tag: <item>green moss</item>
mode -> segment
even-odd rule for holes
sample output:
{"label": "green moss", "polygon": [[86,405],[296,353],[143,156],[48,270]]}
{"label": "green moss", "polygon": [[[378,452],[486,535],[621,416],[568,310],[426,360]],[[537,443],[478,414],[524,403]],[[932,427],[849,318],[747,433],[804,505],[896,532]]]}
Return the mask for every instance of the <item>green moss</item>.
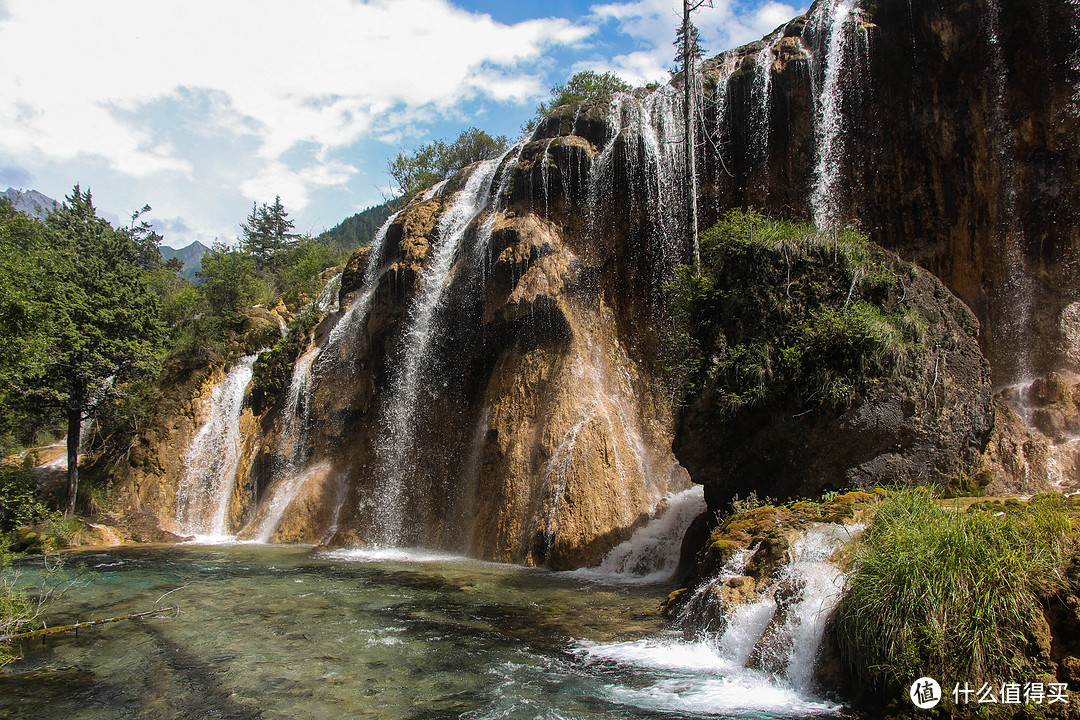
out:
{"label": "green moss", "polygon": [[306,312],[295,318],[289,326],[289,332],[284,336],[271,348],[260,353],[254,365],[251,394],[253,410],[258,416],[264,413],[275,399],[281,397],[291,379],[292,368],[297,359],[308,343],[310,332],[318,320],[318,314],[314,312]]}

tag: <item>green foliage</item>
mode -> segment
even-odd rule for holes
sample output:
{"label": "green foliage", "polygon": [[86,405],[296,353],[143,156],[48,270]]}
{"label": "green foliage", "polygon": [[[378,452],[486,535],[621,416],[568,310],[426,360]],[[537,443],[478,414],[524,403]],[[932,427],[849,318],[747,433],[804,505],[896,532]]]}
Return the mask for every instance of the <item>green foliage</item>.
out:
{"label": "green foliage", "polygon": [[0,467],[0,532],[7,532],[17,527],[30,525],[42,521],[51,511],[37,499],[37,483],[31,475],[29,464],[25,462],[23,466],[8,466]]}
{"label": "green foliage", "polygon": [[342,251],[316,240],[305,238],[285,254],[274,278],[274,290],[281,296],[287,307],[294,311],[314,299],[322,285],[321,274],[326,268],[343,263],[347,258]]}
{"label": "green foliage", "polygon": [[938,507],[925,491],[912,489],[893,492],[881,506],[855,549],[854,569],[833,621],[838,640],[849,667],[865,684],[878,690],[892,690],[922,676],[977,679],[981,682],[1024,682],[1047,670],[1028,652],[1029,644],[1042,619],[1041,601],[1064,587],[1066,571],[1075,551],[1076,537],[1064,498],[1057,495],[1037,496],[1013,513],[997,514]]}
{"label": "green foliage", "polygon": [[473,163],[496,156],[507,148],[507,138],[503,136],[492,137],[487,133],[474,127],[461,132],[456,140],[452,142],[437,140],[422,146],[410,154],[402,151],[389,164],[388,171],[403,196],[409,196],[450,176],[459,170]]}
{"label": "green foliage", "polygon": [[[20,268],[13,264],[10,253],[25,251],[23,270],[33,283],[12,298],[5,310],[16,322],[4,330],[3,346],[12,348],[3,359],[4,371],[17,380],[17,387],[2,387],[5,424],[29,416],[66,420],[69,446],[79,445],[79,424],[105,403],[122,399],[124,386],[153,372],[159,359],[163,334],[158,314],[158,298],[147,279],[148,271],[160,261],[156,249],[159,239],[143,222],[119,231],[97,216],[90,194],[76,186],[64,206],[50,215],[44,225],[27,225],[27,221],[5,213],[2,221],[0,285],[10,282],[9,272]],[[72,503],[77,483],[77,468],[71,468]],[[48,341],[41,342],[40,333],[47,333]]]}
{"label": "green foliage", "polygon": [[289,327],[289,332],[272,347],[260,353],[253,368],[253,376],[251,390],[252,405],[257,414],[264,412],[273,398],[280,397],[291,380],[292,367],[308,343],[310,333],[319,318],[317,312],[309,311],[297,316]]}
{"label": "green foliage", "polygon": [[44,429],[57,423],[56,411],[35,407],[27,402],[26,389],[45,375],[58,339],[55,333],[56,315],[52,301],[60,290],[60,273],[64,262],[56,250],[58,240],[53,232],[42,223],[15,211],[9,203],[0,201],[0,454],[6,454],[16,448],[30,443]]}
{"label": "green foliage", "polygon": [[538,123],[555,109],[563,105],[582,103],[598,105],[607,105],[614,94],[620,92],[628,92],[633,88],[614,73],[597,73],[593,71],[581,71],[572,76],[567,82],[553,86],[549,100],[538,105],[534,117],[522,127],[525,132],[530,133],[535,129]]}
{"label": "green foliage", "polygon": [[234,249],[216,242],[212,249],[203,257],[202,268],[197,274],[201,282],[199,289],[211,314],[226,325],[232,322],[241,309],[249,306],[259,298],[263,287],[257,278],[257,261],[252,254],[243,249]]}
{"label": "green foliage", "polygon": [[380,205],[368,208],[363,211],[344,220],[336,226],[320,234],[316,240],[341,252],[351,252],[360,247],[370,245],[379,229],[397,208],[399,204],[395,199]]}
{"label": "green foliage", "polygon": [[696,278],[691,267],[683,267],[672,285],[672,328],[664,356],[673,375],[685,379],[684,391],[691,396],[712,385],[719,410],[730,418],[750,408],[787,406],[793,409],[844,408],[876,382],[894,376],[915,361],[920,352],[926,322],[897,296],[898,276],[890,258],[860,235],[848,230],[825,234],[806,224],[768,218],[752,211],[733,211],[701,236],[703,273]]}
{"label": "green foliage", "polygon": [[241,225],[242,233],[241,246],[255,261],[258,270],[276,270],[282,261],[282,255],[295,245],[301,236],[293,232],[295,223],[289,217],[278,195],[271,206],[264,203],[261,207],[254,205],[251,213]]}

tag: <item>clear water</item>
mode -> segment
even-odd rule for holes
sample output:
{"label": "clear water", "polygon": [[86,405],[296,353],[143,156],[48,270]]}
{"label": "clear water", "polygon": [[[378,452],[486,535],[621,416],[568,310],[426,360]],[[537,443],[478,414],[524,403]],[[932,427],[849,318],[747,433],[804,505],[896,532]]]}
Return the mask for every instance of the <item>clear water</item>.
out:
{"label": "clear water", "polygon": [[86,585],[64,595],[49,616],[49,624],[143,611],[168,590],[184,612],[179,618],[127,621],[30,644],[24,659],[0,672],[0,718],[291,718],[473,718],[480,719],[782,717],[836,716],[836,707],[795,693],[762,674],[730,667],[709,644],[662,633],[654,609],[669,587],[605,583],[564,574],[407,551],[316,553],[307,548],[257,545],[223,545],[93,552],[76,557],[97,575]]}

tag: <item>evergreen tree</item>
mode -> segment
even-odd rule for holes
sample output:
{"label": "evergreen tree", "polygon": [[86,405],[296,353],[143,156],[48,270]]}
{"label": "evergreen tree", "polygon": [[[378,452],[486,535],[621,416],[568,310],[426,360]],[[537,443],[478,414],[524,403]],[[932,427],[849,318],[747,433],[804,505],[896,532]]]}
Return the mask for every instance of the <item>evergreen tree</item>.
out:
{"label": "evergreen tree", "polygon": [[677,33],[675,44],[678,49],[677,63],[683,75],[684,101],[683,115],[685,150],[685,172],[688,184],[685,189],[687,222],[691,245],[693,249],[695,276],[700,277],[701,267],[697,199],[698,189],[696,163],[697,144],[696,125],[698,118],[697,100],[700,95],[697,62],[702,54],[698,31],[692,20],[692,13],[703,7],[712,7],[712,0],[683,0],[682,22]]}
{"label": "evergreen tree", "polygon": [[66,416],[69,491],[67,515],[74,513],[78,487],[78,451],[81,444],[81,421],[93,415],[101,404],[114,397],[126,383],[155,370],[163,340],[156,293],[150,288],[145,270],[139,266],[144,257],[142,247],[129,230],[118,230],[97,216],[89,190],[83,193],[77,184],[63,206],[46,220],[56,242],[57,281],[52,302],[54,343],[43,371],[28,389],[40,404],[60,408]]}
{"label": "evergreen tree", "polygon": [[241,242],[244,249],[253,256],[258,270],[275,270],[280,261],[282,254],[296,244],[301,235],[294,233],[294,222],[289,217],[278,195],[272,205],[263,204],[260,208],[254,203],[252,212],[241,226],[242,232]]}
{"label": "evergreen tree", "polygon": [[15,210],[9,202],[0,201],[0,455],[7,455],[11,445],[32,444],[38,431],[52,425],[56,419],[51,414],[26,405],[25,389],[43,375],[56,346],[54,327],[56,316],[53,299],[58,293],[59,262],[54,234],[41,222]]}

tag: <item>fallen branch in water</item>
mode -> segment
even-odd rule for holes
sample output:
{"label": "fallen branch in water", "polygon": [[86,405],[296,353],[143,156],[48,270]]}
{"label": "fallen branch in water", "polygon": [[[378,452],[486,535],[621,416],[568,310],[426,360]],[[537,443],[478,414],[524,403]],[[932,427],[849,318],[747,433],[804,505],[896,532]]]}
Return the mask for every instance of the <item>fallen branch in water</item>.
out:
{"label": "fallen branch in water", "polygon": [[67,632],[77,632],[82,628],[150,616],[157,616],[163,619],[178,616],[180,612],[178,605],[121,616],[52,627],[43,627],[37,630],[5,636],[0,636],[0,643],[4,643]]}

